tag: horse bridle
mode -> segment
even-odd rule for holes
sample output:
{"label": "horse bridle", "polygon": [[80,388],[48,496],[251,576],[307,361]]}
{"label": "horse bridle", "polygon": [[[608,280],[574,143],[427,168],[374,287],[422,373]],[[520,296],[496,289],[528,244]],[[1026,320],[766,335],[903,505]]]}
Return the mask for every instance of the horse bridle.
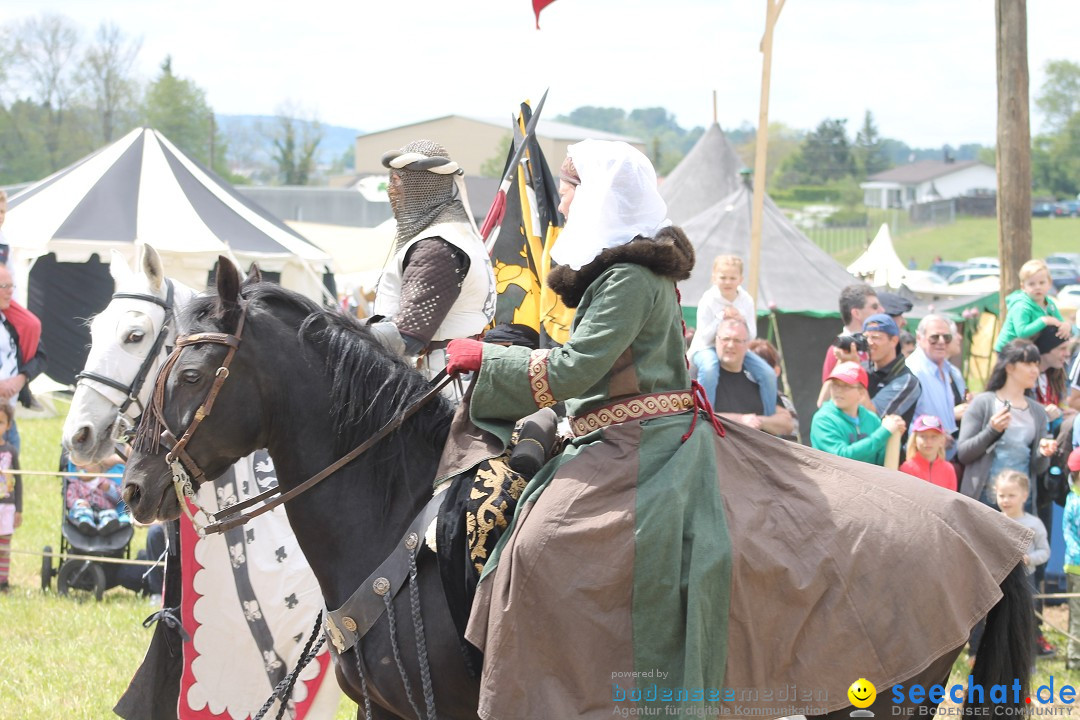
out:
{"label": "horse bridle", "polygon": [[[186,449],[195,431],[210,413],[223,384],[229,376],[229,368],[241,341],[248,304],[242,303],[236,334],[206,332],[177,337],[176,345],[157,376],[150,407],[152,417],[163,429],[154,442],[167,448],[166,461],[172,472],[172,482],[182,510],[188,516],[199,535],[221,533],[238,526],[288,501],[311,488],[357,458],[396,429],[423,406],[438,395],[457,375],[442,371],[431,381],[435,384],[426,394],[350,452],[315,475],[285,493],[277,486],[212,514],[199,504],[195,494],[195,486],[208,478]],[[169,375],[184,348],[204,343],[221,344],[229,348],[204,401],[179,439],[168,429],[163,410],[165,386]],[[185,500],[190,500],[211,522],[205,526],[195,518]],[[263,504],[246,513],[239,512],[258,503]]]}
{"label": "horse bridle", "polygon": [[125,433],[131,430],[126,413],[134,402],[141,415],[144,410],[138,396],[154,362],[165,344],[170,328],[170,323],[174,318],[174,287],[171,279],[166,279],[166,296],[164,300],[154,295],[130,292],[117,292],[112,295],[112,299],[131,299],[143,301],[161,306],[165,312],[161,327],[150,350],[141,364],[133,381],[128,385],[107,376],[84,370],[76,375],[76,385],[84,380],[96,382],[124,393],[126,399],[119,405],[117,420],[117,429],[126,424]]}

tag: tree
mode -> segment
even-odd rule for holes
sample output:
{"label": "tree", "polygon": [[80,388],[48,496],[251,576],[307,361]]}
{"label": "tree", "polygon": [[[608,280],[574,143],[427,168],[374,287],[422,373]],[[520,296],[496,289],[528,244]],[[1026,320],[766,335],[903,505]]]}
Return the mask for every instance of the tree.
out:
{"label": "tree", "polygon": [[[781,175],[781,170],[800,149],[803,138],[802,133],[780,122],[770,122],[769,127],[766,165],[768,173],[766,189],[772,191]],[[736,151],[746,168],[752,168],[756,155],[756,129],[751,128],[750,132],[742,135],[745,139],[741,142],[735,144]]]}
{"label": "tree", "polygon": [[846,119],[827,119],[821,122],[815,130],[807,135],[802,144],[798,153],[792,156],[782,169],[780,183],[784,186],[803,184],[823,184],[853,175],[855,171],[855,165],[846,133]]}
{"label": "tree", "polygon": [[225,155],[225,143],[214,128],[212,111],[206,101],[205,92],[192,81],[174,75],[170,55],[161,63],[161,72],[148,88],[144,101],[143,116],[146,124],[164,134],[170,141],[203,164],[211,165],[211,146],[214,150],[213,165],[215,169],[222,168]]}
{"label": "tree", "polygon": [[574,110],[568,115],[561,115],[556,118],[557,120],[584,127],[615,133],[623,133],[625,129],[626,112],[619,108],[606,108],[590,106],[583,106]]}
{"label": "tree", "polygon": [[278,169],[279,178],[286,185],[307,185],[315,171],[315,154],[323,136],[322,124],[316,119],[298,119],[299,109],[295,104],[287,103],[278,108],[277,126],[271,137],[274,148],[273,159]]}
{"label": "tree", "polygon": [[486,159],[481,165],[478,173],[480,177],[502,178],[509,155],[512,144],[512,136],[508,133],[501,138],[497,148],[493,155]]}
{"label": "tree", "polygon": [[1054,60],[1046,62],[1046,78],[1035,100],[1037,108],[1043,113],[1045,128],[1051,134],[1061,130],[1069,120],[1080,108],[1080,64],[1067,60]]}
{"label": "tree", "polygon": [[23,21],[16,26],[15,60],[24,87],[28,90],[31,98],[44,108],[44,140],[51,167],[57,169],[71,159],[61,153],[63,135],[71,98],[76,85],[74,57],[80,40],[78,28],[63,15],[43,14]]}
{"label": "tree", "polygon": [[77,76],[85,90],[87,104],[94,108],[98,139],[107,144],[136,123],[139,87],[131,73],[131,69],[141,47],[141,40],[128,41],[117,25],[102,23],[97,31],[94,44],[87,49]]}
{"label": "tree", "polygon": [[890,168],[891,163],[883,151],[882,140],[873,119],[872,114],[868,109],[865,114],[862,128],[857,132],[853,154],[855,164],[861,176],[866,177]]}

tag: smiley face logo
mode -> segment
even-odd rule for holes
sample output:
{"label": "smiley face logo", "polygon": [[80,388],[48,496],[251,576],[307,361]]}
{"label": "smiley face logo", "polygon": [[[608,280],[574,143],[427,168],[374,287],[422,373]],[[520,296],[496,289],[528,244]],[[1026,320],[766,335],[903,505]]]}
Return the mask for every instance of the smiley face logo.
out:
{"label": "smiley face logo", "polygon": [[870,706],[876,698],[876,689],[874,685],[864,678],[860,678],[851,685],[848,690],[848,697],[852,704],[857,708],[866,708]]}

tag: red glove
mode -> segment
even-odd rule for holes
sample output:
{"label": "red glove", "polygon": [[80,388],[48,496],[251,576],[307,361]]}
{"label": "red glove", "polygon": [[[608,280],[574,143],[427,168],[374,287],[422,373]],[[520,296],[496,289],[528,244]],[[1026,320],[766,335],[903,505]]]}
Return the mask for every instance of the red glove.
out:
{"label": "red glove", "polygon": [[473,339],[456,339],[450,341],[445,349],[448,357],[447,364],[447,373],[453,373],[478,371],[481,366],[484,343]]}

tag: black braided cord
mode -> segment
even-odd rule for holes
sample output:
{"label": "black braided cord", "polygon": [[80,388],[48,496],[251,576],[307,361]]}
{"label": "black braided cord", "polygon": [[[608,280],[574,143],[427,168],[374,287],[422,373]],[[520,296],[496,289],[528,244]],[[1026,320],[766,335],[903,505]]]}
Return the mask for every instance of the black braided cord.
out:
{"label": "black braided cord", "polygon": [[270,696],[252,720],[261,720],[273,705],[276,700],[281,699],[281,704],[275,720],[281,720],[297,678],[304,667],[317,655],[325,640],[325,635],[321,635],[320,631],[322,627],[322,615],[321,610],[316,619],[315,624],[296,667],[276,685]]}

